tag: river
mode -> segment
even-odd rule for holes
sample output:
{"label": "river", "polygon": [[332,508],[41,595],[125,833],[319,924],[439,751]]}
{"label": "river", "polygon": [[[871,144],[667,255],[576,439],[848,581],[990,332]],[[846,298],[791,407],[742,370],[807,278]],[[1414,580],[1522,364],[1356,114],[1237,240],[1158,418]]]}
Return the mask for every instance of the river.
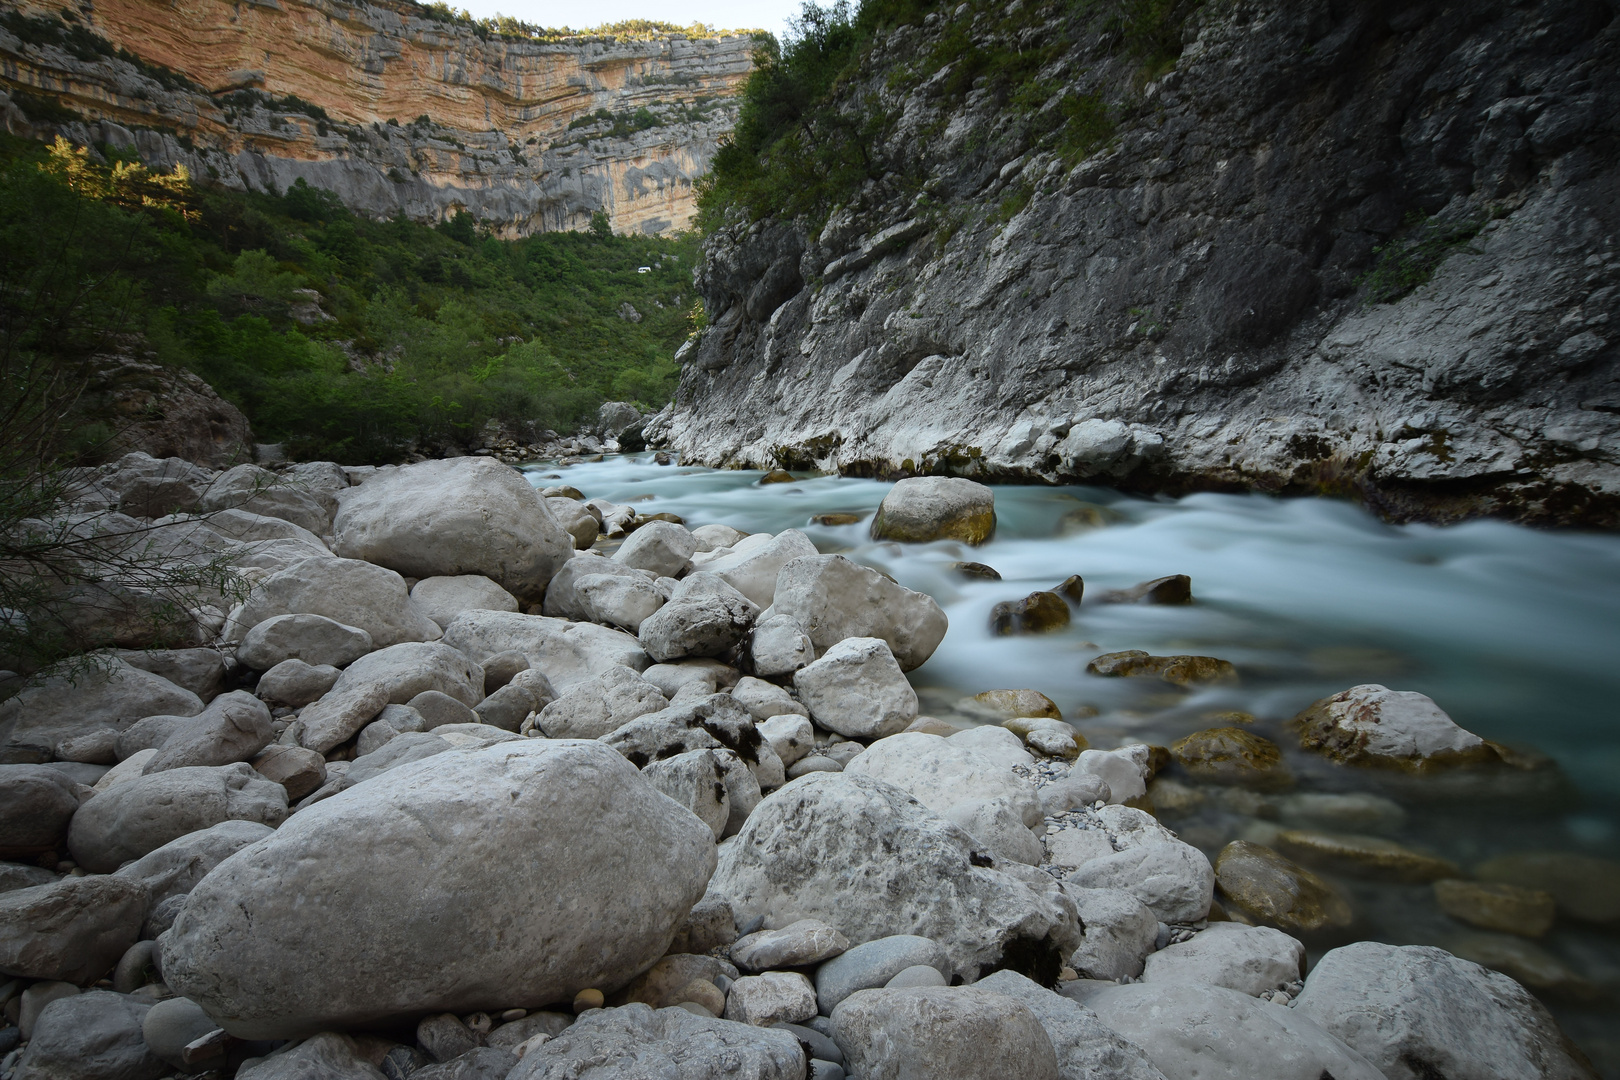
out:
{"label": "river", "polygon": [[[657,465],[643,453],[562,467],[543,463],[526,469],[536,486],[567,483],[594,497],[680,515],[690,527],[718,522],[749,532],[800,529],[824,552],[841,552],[935,598],[950,617],[950,631],[932,659],[911,674],[925,712],[963,723],[956,702],[983,689],[1031,687],[1050,696],[1096,748],[1137,740],[1162,745],[1212,724],[1212,714],[1235,709],[1258,717],[1253,730],[1280,743],[1303,791],[1371,791],[1402,804],[1406,820],[1383,830],[1390,839],[1471,867],[1500,853],[1555,850],[1620,861],[1620,535],[1542,531],[1489,520],[1444,527],[1385,524],[1346,501],[1222,494],[1150,499],[1092,487],[997,486],[995,538],[976,549],[954,542],[905,545],[871,541],[866,530],[890,483],[822,475],[761,487],[758,472]],[[1614,930],[1562,920],[1540,941],[1478,931],[1439,912],[1430,886],[1345,880],[1358,917],[1348,936],[1447,947],[1530,982],[1606,1076],[1620,1077],[1620,937]],[[1364,770],[1327,766],[1301,752],[1283,723],[1312,701],[1362,682],[1427,693],[1462,726],[1486,738],[1553,758],[1540,784],[1455,796]],[[1239,683],[1189,692],[1148,680],[1099,678],[1083,670],[1093,655],[1124,649],[1217,656],[1237,665]],[[1083,576],[1087,598],[1069,627],[1047,636],[996,637],[988,629],[992,605],[1053,586],[1073,573]],[[1231,838],[1264,838],[1269,810],[1227,801],[1165,820],[1212,856]],[[1168,574],[1189,574],[1196,602],[1189,607],[1097,603],[1099,593]],[[1001,581],[969,579],[951,566],[966,559],[990,565]],[[811,518],[838,511],[860,515],[856,524],[827,526]],[[1313,951],[1349,939],[1310,943]]]}

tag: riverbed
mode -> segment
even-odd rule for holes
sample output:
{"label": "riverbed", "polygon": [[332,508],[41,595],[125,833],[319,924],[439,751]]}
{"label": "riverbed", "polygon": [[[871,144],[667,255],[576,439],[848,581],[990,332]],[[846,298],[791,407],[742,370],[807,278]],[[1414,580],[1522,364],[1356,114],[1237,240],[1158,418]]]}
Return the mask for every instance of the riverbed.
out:
{"label": "riverbed", "polygon": [[[678,515],[691,527],[717,522],[750,532],[799,528],[824,552],[840,552],[936,598],[951,619],[949,633],[930,661],[910,674],[924,712],[959,724],[973,721],[960,699],[987,689],[1030,687],[1049,695],[1095,748],[1140,741],[1164,746],[1235,711],[1255,717],[1251,729],[1281,744],[1303,791],[1370,792],[1400,805],[1405,816],[1381,829],[1385,837],[1469,867],[1501,854],[1550,850],[1620,860],[1620,535],[1537,530],[1488,520],[1452,526],[1388,525],[1345,501],[1220,494],[1150,499],[1092,487],[998,486],[996,536],[976,549],[954,542],[903,545],[869,540],[868,526],[889,482],[806,474],[795,482],[760,485],[760,472],[657,465],[643,453],[560,467],[545,462],[525,470],[535,485],[570,484],[590,496]],[[1335,878],[1354,903],[1357,919],[1346,935],[1310,943],[1313,952],[1356,937],[1447,947],[1530,982],[1606,1076],[1620,1076],[1620,934],[1565,919],[1541,940],[1481,932],[1439,912],[1430,886]],[[1522,752],[1531,769],[1489,789],[1471,791],[1327,765],[1300,752],[1285,722],[1314,700],[1364,682],[1428,694],[1463,727]],[[1186,691],[1151,680],[1101,678],[1084,672],[1091,657],[1122,649],[1215,656],[1237,665],[1238,683]],[[1264,840],[1277,815],[1266,799],[1213,792],[1201,804],[1161,816],[1212,857],[1232,838]],[[991,607],[1055,585],[1074,573],[1084,578],[1086,597],[1068,628],[1040,636],[997,637],[990,630]],[[1102,593],[1168,574],[1190,575],[1195,602],[1187,607],[1104,603]],[[972,579],[952,566],[965,560],[989,565],[1001,580]],[[855,522],[830,526],[812,520],[825,514],[853,514]]]}

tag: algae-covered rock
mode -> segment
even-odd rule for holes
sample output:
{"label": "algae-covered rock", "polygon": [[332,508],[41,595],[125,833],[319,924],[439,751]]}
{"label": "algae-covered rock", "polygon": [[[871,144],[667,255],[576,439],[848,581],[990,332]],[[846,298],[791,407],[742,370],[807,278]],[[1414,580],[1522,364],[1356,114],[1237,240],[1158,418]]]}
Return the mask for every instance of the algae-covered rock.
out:
{"label": "algae-covered rock", "polygon": [[1243,841],[1233,841],[1221,851],[1215,863],[1216,880],[1226,899],[1260,922],[1289,932],[1304,932],[1350,925],[1353,914],[1346,899],[1321,878],[1268,847]]}

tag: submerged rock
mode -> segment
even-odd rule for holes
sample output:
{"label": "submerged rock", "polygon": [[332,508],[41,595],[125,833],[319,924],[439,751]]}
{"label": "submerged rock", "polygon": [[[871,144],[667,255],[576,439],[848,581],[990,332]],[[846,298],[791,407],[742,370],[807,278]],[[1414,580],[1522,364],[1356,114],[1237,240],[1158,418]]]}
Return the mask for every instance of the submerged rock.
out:
{"label": "submerged rock", "polygon": [[1557,905],[1552,893],[1508,884],[1466,881],[1455,877],[1434,881],[1433,888],[1438,907],[1448,915],[1481,928],[1539,938],[1552,929],[1557,913]]}
{"label": "submerged rock", "polygon": [[1050,633],[1068,626],[1071,619],[1069,606],[1057,593],[1039,590],[1018,601],[997,603],[990,613],[990,631],[997,636]]}
{"label": "submerged rock", "polygon": [[1601,924],[1620,922],[1620,862],[1569,852],[1518,852],[1495,857],[1475,867],[1475,876],[1481,880],[1544,890],[1554,895],[1560,913],[1574,919]]}
{"label": "submerged rock", "polygon": [[1309,865],[1370,878],[1409,883],[1424,883],[1458,875],[1461,869],[1451,861],[1410,849],[1387,839],[1302,830],[1283,830],[1277,834],[1274,843],[1284,853]]}
{"label": "submerged rock", "polygon": [[1293,779],[1275,743],[1236,727],[1223,727],[1195,733],[1173,743],[1169,750],[1188,773],[1206,781],[1274,790],[1291,786]]}
{"label": "submerged rock", "polygon": [[1087,664],[1086,670],[1089,674],[1118,677],[1146,677],[1157,678],[1179,686],[1209,683],[1231,683],[1237,680],[1236,669],[1230,662],[1213,657],[1185,655],[1169,656],[1154,656],[1140,650],[1128,650],[1100,655]]}
{"label": "submerged rock", "polygon": [[1349,925],[1353,917],[1348,902],[1328,883],[1270,848],[1244,841],[1234,841],[1222,849],[1215,863],[1216,878],[1224,898],[1261,922],[1290,932],[1306,932]]}
{"label": "submerged rock", "polygon": [[1131,603],[1169,605],[1189,604],[1193,602],[1190,580],[1188,575],[1171,575],[1139,583],[1127,589],[1105,591],[1097,598],[1105,603]]}

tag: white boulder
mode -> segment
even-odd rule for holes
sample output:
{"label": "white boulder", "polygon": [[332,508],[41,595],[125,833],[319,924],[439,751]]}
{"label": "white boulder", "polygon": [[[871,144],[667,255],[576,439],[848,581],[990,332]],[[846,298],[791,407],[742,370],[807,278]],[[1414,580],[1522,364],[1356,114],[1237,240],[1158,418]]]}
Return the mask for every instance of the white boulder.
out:
{"label": "white boulder", "polygon": [[912,670],[924,663],[942,641],[948,625],[943,611],[930,596],[902,587],[875,570],[853,562],[840,555],[807,555],[785,564],[779,574],[771,613],[788,618],[806,632],[818,654],[849,637],[882,637],[903,670]]}
{"label": "white boulder", "polygon": [[1225,922],[1212,924],[1189,940],[1170,945],[1147,957],[1142,978],[1144,982],[1188,982],[1222,986],[1255,996],[1299,980],[1303,973],[1305,950],[1302,942],[1276,929]]}
{"label": "white boulder", "polygon": [[410,589],[410,597],[418,609],[442,628],[447,626],[465,610],[490,610],[512,612],[519,610],[518,601],[512,594],[488,577],[478,574],[422,578]]}
{"label": "white boulder", "polygon": [[[360,628],[370,635],[374,649],[409,641],[431,641],[441,637],[440,627],[411,604],[403,577],[392,570],[363,561],[343,558],[310,558],[262,580],[232,620],[235,631],[244,634],[261,623],[278,615],[299,614],[321,615],[343,625]],[[300,656],[307,661],[318,658]]]}
{"label": "white boulder", "polygon": [[879,739],[901,732],[917,715],[917,697],[884,639],[869,637],[853,637],[832,645],[814,662],[794,673],[794,686],[813,720],[822,727],[852,738]]}

